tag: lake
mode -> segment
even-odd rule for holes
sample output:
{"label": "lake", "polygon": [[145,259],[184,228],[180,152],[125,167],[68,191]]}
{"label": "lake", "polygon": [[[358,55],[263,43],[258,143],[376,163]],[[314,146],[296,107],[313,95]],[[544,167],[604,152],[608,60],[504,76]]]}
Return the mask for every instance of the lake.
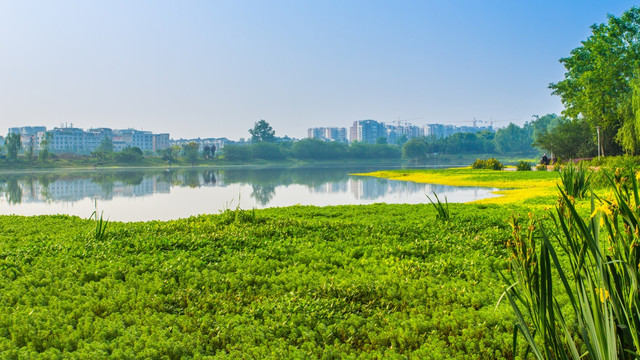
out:
{"label": "lake", "polygon": [[112,221],[137,221],[178,219],[201,214],[217,214],[227,209],[246,209],[303,205],[327,206],[335,205],[385,203],[404,203],[408,204],[429,203],[426,194],[436,193],[442,201],[446,197],[449,202],[466,202],[495,196],[493,188],[461,187],[417,183],[349,175],[351,173],[359,173],[393,168],[393,166],[305,167],[265,167],[244,166],[220,168],[188,168],[107,170],[10,172],[0,173],[0,214],[36,215],[51,214],[68,214],[87,218],[96,210]]}

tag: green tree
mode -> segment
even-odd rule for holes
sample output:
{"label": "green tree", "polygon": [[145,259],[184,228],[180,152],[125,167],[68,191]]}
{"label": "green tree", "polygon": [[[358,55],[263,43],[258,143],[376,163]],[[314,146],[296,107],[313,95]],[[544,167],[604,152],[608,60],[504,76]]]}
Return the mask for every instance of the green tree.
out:
{"label": "green tree", "polygon": [[209,145],[205,145],[203,148],[203,150],[202,155],[204,159],[209,159],[211,156],[211,147]]}
{"label": "green tree", "polygon": [[406,159],[415,161],[422,160],[426,159],[428,151],[427,143],[425,142],[423,138],[412,138],[403,145],[402,150],[402,157]]}
{"label": "green tree", "polygon": [[113,151],[114,151],[112,139],[106,136],[91,154],[94,157],[102,160],[111,158],[113,155]]}
{"label": "green tree", "polygon": [[640,80],[638,77],[638,73],[636,73],[636,78],[631,81],[632,92],[631,97],[631,108],[620,108],[620,112],[626,109],[627,113],[621,115],[622,118],[627,119],[622,125],[616,137],[617,141],[628,154],[635,155],[640,154]]}
{"label": "green tree", "polygon": [[5,147],[7,152],[7,156],[9,160],[16,160],[17,158],[18,152],[21,147],[21,136],[16,133],[11,133],[6,136],[5,142]]}
{"label": "green tree", "polygon": [[399,145],[397,146],[402,147],[408,140],[408,138],[406,134],[401,134],[396,141],[396,145]]}
{"label": "green tree", "polygon": [[35,148],[35,141],[34,137],[29,137],[27,145],[26,143],[26,148],[24,152],[26,158],[29,162],[33,161]]}
{"label": "green tree", "polygon": [[182,145],[182,151],[184,158],[188,160],[189,161],[194,162],[198,159],[199,153],[199,144],[195,142],[190,142],[190,143]]}
{"label": "green tree", "polygon": [[627,152],[638,151],[636,141],[630,137],[635,136],[635,126],[627,122],[636,120],[632,107],[633,79],[637,77],[637,67],[640,60],[640,8],[633,7],[618,18],[609,14],[607,23],[591,26],[592,34],[577,48],[571,51],[570,56],[560,60],[566,68],[565,79],[556,83],[549,84],[554,94],[560,96],[565,108],[563,114],[572,119],[584,118],[593,130],[597,126],[601,127],[601,142],[604,153],[613,155],[621,152],[623,146]]}
{"label": "green tree", "polygon": [[594,156],[597,152],[597,146],[594,139],[590,125],[585,120],[578,119],[574,120],[561,120],[557,126],[551,131],[539,135],[534,143],[534,146],[552,153],[562,159],[581,158]]}
{"label": "green tree", "polygon": [[275,137],[275,132],[271,126],[266,121],[261,119],[261,120],[255,123],[253,129],[250,129],[249,132],[252,135],[251,140],[253,142],[275,142],[276,138]]}
{"label": "green tree", "polygon": [[520,154],[533,152],[531,136],[529,135],[527,130],[511,123],[505,128],[497,130],[495,136],[496,149],[499,153],[506,154]]}
{"label": "green tree", "polygon": [[50,132],[46,132],[44,137],[40,142],[40,150],[38,155],[39,159],[39,160],[43,161],[47,160],[50,154],[50,148],[51,142],[53,138],[53,134]]}

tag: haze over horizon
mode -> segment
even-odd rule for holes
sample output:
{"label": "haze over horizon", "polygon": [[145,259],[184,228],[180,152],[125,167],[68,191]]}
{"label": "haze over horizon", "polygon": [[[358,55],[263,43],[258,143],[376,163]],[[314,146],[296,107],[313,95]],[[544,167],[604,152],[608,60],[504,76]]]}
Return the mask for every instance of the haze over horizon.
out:
{"label": "haze over horizon", "polygon": [[533,114],[561,113],[563,107],[558,96],[552,96],[547,84],[563,79],[564,67],[558,62],[590,35],[590,25],[605,22],[608,13],[617,16],[636,4],[632,1],[540,1],[536,2],[470,1],[331,1],[305,2],[290,0],[260,1],[78,1],[0,1],[0,132],[10,127],[43,125],[52,128],[66,122],[82,128],[100,127],[132,128],[171,133],[171,138],[222,137],[233,139],[249,137],[248,131],[260,118],[269,122],[278,136],[305,137],[307,128],[327,126],[349,127],[355,120],[370,119],[389,123],[398,119],[412,119],[413,124],[439,123],[470,126],[473,119],[496,121],[495,127],[530,121]]}

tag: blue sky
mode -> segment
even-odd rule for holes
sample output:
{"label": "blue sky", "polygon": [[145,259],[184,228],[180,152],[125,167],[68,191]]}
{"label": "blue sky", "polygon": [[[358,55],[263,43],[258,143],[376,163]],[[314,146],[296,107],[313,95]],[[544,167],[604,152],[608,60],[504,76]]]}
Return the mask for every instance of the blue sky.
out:
{"label": "blue sky", "polygon": [[131,128],[171,133],[173,138],[208,137],[246,138],[254,123],[263,118],[272,125],[278,136],[305,137],[307,128],[323,126],[349,127],[356,119],[373,119],[389,123],[400,118],[418,125],[429,123],[470,125],[473,118],[496,121],[495,126],[528,122],[533,114],[559,113],[563,110],[559,97],[552,96],[547,84],[563,79],[564,69],[558,61],[590,35],[590,24],[605,22],[608,13],[618,16],[636,4],[631,1],[468,1],[446,0],[400,1],[355,0],[289,1],[280,0],[178,1],[141,0],[67,1],[0,0],[0,133],[13,126],[44,125],[51,128],[65,122],[81,128],[98,127]]}

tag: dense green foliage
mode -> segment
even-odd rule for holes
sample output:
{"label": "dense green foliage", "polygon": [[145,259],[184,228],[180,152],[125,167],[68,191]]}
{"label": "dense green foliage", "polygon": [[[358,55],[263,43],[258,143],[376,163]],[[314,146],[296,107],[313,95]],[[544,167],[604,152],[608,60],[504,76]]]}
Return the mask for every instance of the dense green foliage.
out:
{"label": "dense green foliage", "polygon": [[505,207],[464,205],[449,205],[456,222],[437,222],[431,205],[385,205],[329,207],[298,207],[252,211],[228,211],[218,216],[204,216],[167,222],[110,223],[100,240],[96,239],[96,222],[66,216],[0,217],[0,352],[5,359],[22,358],[111,358],[334,358],[357,357],[384,358],[458,358],[463,359],[511,358],[511,316],[507,306],[493,310],[502,291],[495,273],[504,266],[504,244],[510,232],[504,220]]}
{"label": "dense green foliage", "polygon": [[253,128],[248,130],[251,135],[251,142],[274,142],[276,139],[275,132],[269,123],[262,119],[255,123]]}
{"label": "dense green foliage", "polygon": [[260,142],[244,145],[226,145],[222,150],[222,156],[224,160],[238,162],[245,162],[257,159],[268,160],[283,160],[288,159],[311,160],[329,160],[352,159],[364,160],[373,159],[394,159],[399,160],[401,156],[401,149],[397,146],[386,144],[377,144],[353,143],[349,145],[344,143],[330,142],[325,142],[315,139],[305,139],[294,143],[287,142],[275,143]]}
{"label": "dense green foliage", "polygon": [[601,143],[604,154],[611,155],[620,154],[623,148],[628,153],[637,155],[640,150],[640,145],[637,140],[639,132],[638,121],[640,114],[638,105],[638,62],[640,58],[640,8],[634,7],[617,17],[609,14],[607,23],[591,26],[592,33],[579,47],[571,51],[571,55],[560,60],[566,68],[565,79],[550,85],[556,95],[560,96],[566,109],[563,113],[571,119],[584,119],[589,125],[591,138],[595,139],[596,133],[595,129],[599,126],[602,130]]}
{"label": "dense green foliage", "polygon": [[557,124],[552,130],[541,133],[534,142],[534,145],[549,152],[562,159],[570,159],[592,157],[597,155],[597,147],[596,138],[594,137],[595,133],[587,122],[583,119],[569,120],[559,119]]}
{"label": "dense green foliage", "polygon": [[435,136],[429,136],[421,138],[413,138],[402,146],[403,158],[413,160],[422,160],[434,154],[497,154],[507,156],[536,156],[540,150],[546,150],[547,143],[540,142],[539,138],[545,135],[560,123],[563,119],[554,114],[548,114],[542,117],[536,116],[522,126],[511,123],[504,128],[498,129],[494,132],[486,130],[475,133],[457,133],[447,137],[439,138]]}
{"label": "dense green foliage", "polygon": [[6,136],[4,146],[7,152],[7,158],[10,160],[16,160],[18,152],[21,146],[20,134],[11,133]]}
{"label": "dense green foliage", "polygon": [[402,158],[408,159],[416,161],[423,160],[427,158],[429,149],[426,142],[422,139],[418,138],[413,138],[405,143],[402,148]]}
{"label": "dense green foliage", "polygon": [[121,162],[135,162],[143,160],[144,157],[141,149],[137,147],[128,147],[120,151],[113,154],[115,160]]}

